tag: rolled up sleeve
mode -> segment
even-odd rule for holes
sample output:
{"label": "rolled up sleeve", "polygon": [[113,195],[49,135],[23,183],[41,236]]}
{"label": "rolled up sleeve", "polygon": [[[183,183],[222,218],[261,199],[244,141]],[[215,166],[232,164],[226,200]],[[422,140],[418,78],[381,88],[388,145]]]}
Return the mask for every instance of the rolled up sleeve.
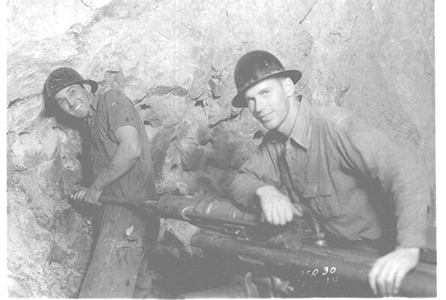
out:
{"label": "rolled up sleeve", "polygon": [[121,93],[120,92],[111,90],[106,93],[105,101],[104,101],[107,108],[108,124],[109,130],[113,132],[119,128],[123,126],[130,126],[135,127],[138,131],[140,127],[139,123],[142,122],[141,121],[135,108],[131,100]]}

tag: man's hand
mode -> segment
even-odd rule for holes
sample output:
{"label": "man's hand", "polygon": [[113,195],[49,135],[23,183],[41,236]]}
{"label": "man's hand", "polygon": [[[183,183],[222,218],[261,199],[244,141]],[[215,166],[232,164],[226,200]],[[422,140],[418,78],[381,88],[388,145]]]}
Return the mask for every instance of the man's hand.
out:
{"label": "man's hand", "polygon": [[82,188],[77,191],[72,198],[79,201],[83,201],[97,205],[101,205],[102,204],[98,201],[104,189],[111,184],[115,182],[127,172],[134,167],[141,155],[141,145],[138,131],[135,127],[128,125],[120,127],[114,131],[115,138],[118,140],[119,145],[112,158],[111,163],[109,168],[105,168],[97,177],[89,189]]}
{"label": "man's hand", "polygon": [[406,274],[414,268],[418,262],[420,250],[419,248],[399,248],[394,251],[378,259],[369,273],[369,283],[375,295],[379,293],[385,297],[394,296],[398,294],[401,283]]}
{"label": "man's hand", "polygon": [[302,217],[302,210],[297,206],[293,205],[287,196],[283,194],[274,187],[269,185],[260,187],[256,190],[256,194],[260,200],[260,205],[263,212],[268,223],[276,225],[284,225],[288,222],[292,221],[294,216]]}
{"label": "man's hand", "polygon": [[91,189],[84,188],[80,188],[70,197],[73,199],[77,201],[82,201],[90,203],[96,205],[100,205],[102,204],[98,201],[101,195],[102,195],[102,191],[98,190],[93,187],[89,188]]}

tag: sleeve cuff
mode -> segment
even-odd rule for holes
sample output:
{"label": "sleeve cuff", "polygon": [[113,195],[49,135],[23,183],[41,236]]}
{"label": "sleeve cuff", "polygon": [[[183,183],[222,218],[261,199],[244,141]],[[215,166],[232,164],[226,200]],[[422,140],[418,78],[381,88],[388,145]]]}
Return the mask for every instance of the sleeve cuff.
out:
{"label": "sleeve cuff", "polygon": [[258,188],[264,186],[269,185],[263,181],[257,180],[253,180],[249,182],[240,182],[232,186],[232,197],[235,203],[240,204],[248,208],[258,209],[260,208],[259,203],[257,197],[255,197],[255,193]]}

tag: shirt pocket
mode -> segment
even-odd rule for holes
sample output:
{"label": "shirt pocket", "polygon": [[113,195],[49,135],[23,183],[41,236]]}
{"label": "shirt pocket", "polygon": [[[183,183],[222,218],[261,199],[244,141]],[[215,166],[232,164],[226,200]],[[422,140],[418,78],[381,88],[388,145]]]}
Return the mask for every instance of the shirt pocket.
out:
{"label": "shirt pocket", "polygon": [[339,202],[334,191],[333,186],[331,182],[323,182],[321,183],[309,183],[304,186],[303,193],[303,197],[309,202],[312,209],[326,220],[336,219],[340,217],[341,213]]}

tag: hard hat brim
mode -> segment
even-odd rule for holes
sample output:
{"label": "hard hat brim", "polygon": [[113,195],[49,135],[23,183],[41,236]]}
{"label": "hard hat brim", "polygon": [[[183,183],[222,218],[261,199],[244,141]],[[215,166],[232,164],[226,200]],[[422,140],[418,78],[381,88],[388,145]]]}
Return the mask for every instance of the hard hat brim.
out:
{"label": "hard hat brim", "polygon": [[247,107],[247,104],[245,100],[245,94],[246,90],[250,88],[256,84],[266,79],[272,78],[275,77],[290,77],[294,84],[296,84],[301,78],[302,74],[300,71],[296,70],[286,70],[278,72],[269,74],[249,84],[239,91],[238,91],[237,95],[233,98],[232,103],[233,106],[239,108],[243,108]]}
{"label": "hard hat brim", "polygon": [[98,88],[98,84],[96,81],[90,80],[81,80],[79,81],[71,82],[68,84],[60,88],[53,92],[53,95],[48,95],[51,97],[49,98],[54,98],[57,93],[63,89],[69,86],[76,84],[82,84],[86,83],[90,85],[92,89],[91,91],[93,94],[96,93],[96,92]]}

